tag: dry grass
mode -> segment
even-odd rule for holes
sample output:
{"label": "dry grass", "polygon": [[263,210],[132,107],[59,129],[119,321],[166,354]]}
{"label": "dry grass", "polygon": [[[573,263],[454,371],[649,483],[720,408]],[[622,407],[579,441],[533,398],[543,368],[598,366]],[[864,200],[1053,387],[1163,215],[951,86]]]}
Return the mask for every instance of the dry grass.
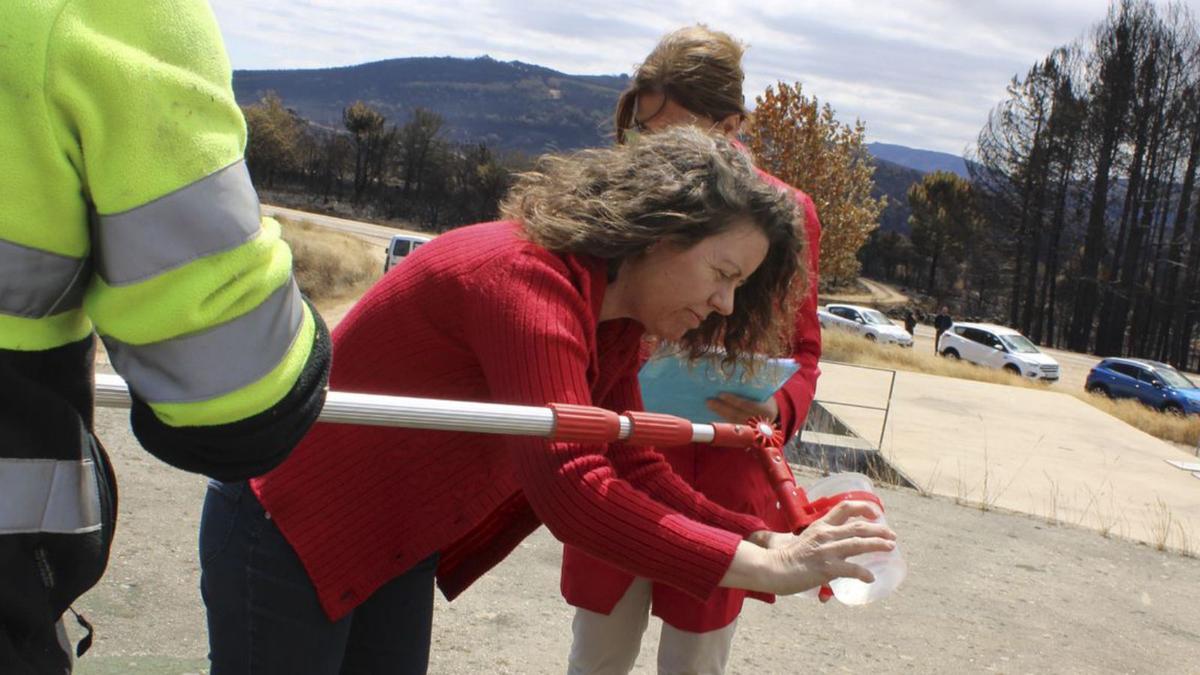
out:
{"label": "dry grass", "polygon": [[[936,356],[929,352],[873,343],[843,330],[826,330],[822,332],[823,346],[823,358],[847,363],[1000,384],[1045,390],[1046,385],[1019,377],[1002,370],[981,367],[965,362]],[[1105,397],[1079,391],[1070,393],[1086,403],[1143,431],[1158,438],[1195,447],[1200,443],[1200,415],[1183,418],[1158,412],[1132,400],[1111,400]]]}
{"label": "dry grass", "polygon": [[[1122,509],[1117,506],[1111,483],[1106,480],[1101,483],[1098,491],[1088,484],[1084,486],[1088,493],[1089,499],[1076,524],[1082,527],[1087,527],[1088,516],[1092,514],[1092,527],[1098,531],[1103,537],[1108,538],[1115,532],[1118,534],[1128,527],[1128,521]],[[1107,497],[1107,502],[1101,502],[1102,497]]]}
{"label": "dry grass", "polygon": [[1059,512],[1059,506],[1061,499],[1061,487],[1059,481],[1046,471],[1043,472],[1049,483],[1048,506],[1048,511],[1046,517],[1047,522],[1058,525],[1060,523]]}
{"label": "dry grass", "polygon": [[1156,497],[1156,504],[1148,509],[1152,520],[1151,525],[1152,543],[1157,550],[1162,551],[1166,550],[1174,522],[1173,514],[1161,497]]}
{"label": "dry grass", "polygon": [[1200,416],[1181,417],[1156,411],[1132,400],[1127,399],[1117,400],[1108,398],[1102,395],[1083,392],[1072,392],[1076,397],[1105,412],[1145,432],[1162,439],[1194,447],[1200,444]]}
{"label": "dry grass", "polygon": [[1193,540],[1190,530],[1186,529],[1182,522],[1176,522],[1176,527],[1178,532],[1177,543],[1177,550],[1182,553],[1185,557],[1194,558],[1200,557],[1200,551],[1194,547]]}
{"label": "dry grass", "polygon": [[927,498],[931,497],[935,494],[934,487],[941,475],[941,460],[940,458],[935,461],[933,469],[923,485],[918,484],[916,488],[920,495]]}
{"label": "dry grass", "polygon": [[861,365],[899,370],[999,384],[1005,384],[1042,389],[1044,385],[1028,382],[1003,370],[984,368],[962,361],[936,356],[927,351],[873,343],[846,330],[822,330],[822,357],[831,360]]}
{"label": "dry grass", "polygon": [[370,244],[356,237],[309,224],[278,217],[282,227],[282,236],[292,249],[295,276],[302,292],[315,302],[354,297],[362,294],[382,273],[382,261]]}

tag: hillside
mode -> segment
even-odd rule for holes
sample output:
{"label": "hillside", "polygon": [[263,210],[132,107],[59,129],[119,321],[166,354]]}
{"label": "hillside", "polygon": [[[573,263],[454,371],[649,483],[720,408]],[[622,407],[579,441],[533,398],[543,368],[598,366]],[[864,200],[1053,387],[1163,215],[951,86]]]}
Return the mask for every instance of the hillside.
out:
{"label": "hillside", "polygon": [[907,168],[914,169],[923,174],[938,171],[946,171],[954,173],[964,178],[968,177],[967,165],[963,158],[952,154],[908,147],[899,145],[875,142],[867,145],[868,149],[874,157],[894,163]]}
{"label": "hillside", "polygon": [[888,203],[880,218],[880,229],[909,235],[911,228],[907,220],[912,213],[908,205],[907,194],[909,187],[922,179],[922,172],[877,157],[875,161],[874,187],[872,197],[887,196]]}
{"label": "hillside", "polygon": [[476,59],[440,58],[402,58],[339,68],[305,70],[234,71],[233,83],[238,104],[253,104],[269,91],[275,91],[298,115],[322,125],[341,126],[341,110],[356,100],[364,100],[384,114],[390,123],[403,124],[416,107],[433,110],[444,118],[449,139],[462,142],[484,142],[499,148],[536,154],[550,150],[600,145],[610,141],[612,106],[629,79],[625,76],[577,76],[519,62],[500,62],[485,56]]}
{"label": "hillside", "polygon": [[[616,100],[629,81],[628,75],[596,76],[573,75],[521,62],[501,62],[485,56],[473,59],[450,58],[402,58],[329,69],[235,71],[233,81],[236,98],[242,106],[254,103],[271,90],[300,116],[322,126],[341,127],[342,108],[362,99],[383,113],[392,124],[404,124],[415,107],[436,111],[445,121],[444,133],[449,140],[460,142],[483,142],[497,148],[535,154],[611,143],[611,113]],[[877,161],[874,196],[887,195],[889,204],[880,221],[884,231],[909,232],[906,190],[926,172],[942,169],[966,174],[962,157],[880,142],[866,145]]]}

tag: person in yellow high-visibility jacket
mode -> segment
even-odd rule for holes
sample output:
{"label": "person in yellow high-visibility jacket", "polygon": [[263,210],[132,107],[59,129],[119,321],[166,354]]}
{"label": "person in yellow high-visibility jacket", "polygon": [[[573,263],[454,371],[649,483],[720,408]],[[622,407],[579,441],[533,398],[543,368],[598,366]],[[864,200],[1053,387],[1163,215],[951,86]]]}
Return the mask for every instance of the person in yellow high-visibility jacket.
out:
{"label": "person in yellow high-visibility jacket", "polygon": [[171,465],[226,481],[258,476],[281,462],[320,413],[329,365],[328,332],[294,284],[291,256],[275,221],[263,218],[244,163],[245,124],[232,92],[230,66],[212,13],[206,2],[187,0],[25,0],[0,4],[0,672],[66,672],[71,668],[60,619],[72,601],[101,578],[115,525],[116,487],[105,453],[92,435],[94,336],[99,333],[114,367],[130,383],[133,431],[145,449]]}

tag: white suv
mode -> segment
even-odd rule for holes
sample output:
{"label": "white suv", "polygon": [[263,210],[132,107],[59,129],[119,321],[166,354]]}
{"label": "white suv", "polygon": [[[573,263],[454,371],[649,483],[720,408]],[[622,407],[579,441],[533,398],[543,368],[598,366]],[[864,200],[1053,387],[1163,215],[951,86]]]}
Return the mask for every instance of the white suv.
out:
{"label": "white suv", "polygon": [[818,310],[818,318],[822,328],[838,328],[850,331],[861,335],[870,341],[885,344],[895,344],[905,347],[911,347],[913,343],[912,335],[899,326],[892,323],[887,317],[877,310],[860,306],[841,304],[828,304],[824,310]]}
{"label": "white suv", "polygon": [[408,234],[398,234],[393,236],[385,250],[386,255],[383,270],[386,273],[389,269],[400,261],[421,245],[430,241],[430,237]]}
{"label": "white suv", "polygon": [[1004,369],[1016,375],[1051,382],[1059,380],[1059,364],[1051,357],[1041,352],[1029,339],[1012,329],[990,324],[956,323],[941,335],[937,347],[940,354],[946,357],[965,360],[983,366]]}

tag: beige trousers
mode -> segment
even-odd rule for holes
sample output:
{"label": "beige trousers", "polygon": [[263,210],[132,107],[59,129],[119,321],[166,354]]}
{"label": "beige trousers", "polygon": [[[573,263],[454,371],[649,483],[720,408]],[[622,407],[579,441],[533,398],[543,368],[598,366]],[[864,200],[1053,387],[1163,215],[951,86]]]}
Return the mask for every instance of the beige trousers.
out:
{"label": "beige trousers", "polygon": [[[568,675],[625,675],[632,670],[640,650],[641,638],[648,625],[652,586],[649,580],[638,578],[632,585],[610,614],[605,615],[578,608],[573,621],[573,642],[569,656]],[[660,638],[657,662],[659,675],[722,675],[726,669],[737,620],[724,628],[704,633],[682,631],[664,623]]]}

